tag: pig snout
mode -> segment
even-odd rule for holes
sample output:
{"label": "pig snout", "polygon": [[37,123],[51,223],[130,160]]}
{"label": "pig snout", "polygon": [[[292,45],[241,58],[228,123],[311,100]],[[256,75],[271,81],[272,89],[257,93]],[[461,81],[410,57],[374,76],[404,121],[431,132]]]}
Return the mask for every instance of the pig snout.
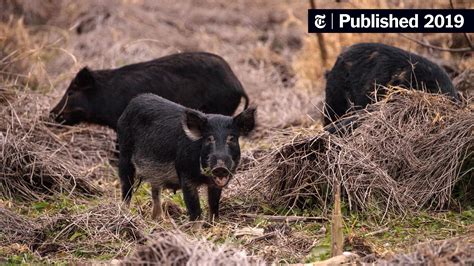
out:
{"label": "pig snout", "polygon": [[231,173],[227,168],[223,167],[217,167],[213,169],[212,168],[211,172],[214,177],[221,178],[227,177],[231,175]]}
{"label": "pig snout", "polygon": [[231,172],[226,168],[222,167],[218,167],[213,169],[212,168],[211,172],[213,176],[213,180],[216,186],[221,187],[221,188],[226,186],[230,180]]}
{"label": "pig snout", "polygon": [[223,160],[217,160],[217,162],[215,166],[211,169],[212,178],[215,184],[219,187],[225,187],[228,183],[229,182],[232,175],[232,173],[228,166],[225,164]]}

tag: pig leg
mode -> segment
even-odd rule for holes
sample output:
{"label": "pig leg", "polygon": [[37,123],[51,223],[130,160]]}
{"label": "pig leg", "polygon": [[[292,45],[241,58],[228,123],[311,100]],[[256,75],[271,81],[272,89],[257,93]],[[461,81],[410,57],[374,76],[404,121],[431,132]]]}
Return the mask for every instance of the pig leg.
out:
{"label": "pig leg", "polygon": [[119,175],[121,183],[122,200],[128,205],[129,205],[131,200],[133,189],[133,185],[135,172],[135,168],[131,161],[129,157],[128,158],[124,152],[120,154],[119,163]]}
{"label": "pig leg", "polygon": [[340,95],[330,98],[326,98],[326,102],[324,108],[324,125],[327,125],[335,121],[340,117],[345,114],[345,112],[349,109],[349,105],[346,100],[344,96]]}
{"label": "pig leg", "polygon": [[162,188],[161,186],[153,185],[152,186],[152,196],[153,202],[152,219],[157,220],[163,220],[164,218],[164,216],[161,201],[161,196]]}
{"label": "pig leg", "polygon": [[326,95],[324,107],[324,126],[325,126],[337,120],[340,116],[344,115],[350,106],[346,97],[347,88],[343,85],[345,85],[343,81],[338,79],[332,78],[328,78],[326,86]]}
{"label": "pig leg", "polygon": [[209,209],[210,221],[212,222],[218,219],[219,217],[219,204],[221,196],[222,189],[216,187],[208,186],[208,203]]}
{"label": "pig leg", "polygon": [[201,216],[202,210],[201,210],[199,198],[197,186],[188,181],[185,180],[185,178],[180,178],[181,186],[186,207],[187,207],[188,213],[189,216],[191,221],[193,221],[197,220]]}

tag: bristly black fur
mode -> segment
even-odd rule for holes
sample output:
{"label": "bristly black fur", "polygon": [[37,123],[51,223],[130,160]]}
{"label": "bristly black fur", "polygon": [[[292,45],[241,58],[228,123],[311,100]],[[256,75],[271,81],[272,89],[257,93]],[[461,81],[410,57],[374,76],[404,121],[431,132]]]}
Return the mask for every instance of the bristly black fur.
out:
{"label": "bristly black fur", "polygon": [[152,93],[187,107],[199,110],[205,113],[213,113],[227,115],[232,115],[240,104],[242,97],[245,101],[245,108],[248,108],[249,100],[241,84],[225,60],[217,55],[201,52],[174,54],[146,62],[128,65],[116,69],[91,71],[87,67],[80,70],[69,86],[60,102],[50,112],[57,122],[71,125],[83,122],[88,122],[108,126],[116,130],[117,121],[131,99],[142,93]]}
{"label": "bristly black fur", "polygon": [[[123,113],[118,122],[117,130],[120,148],[119,171],[121,182],[123,199],[128,203],[132,196],[132,187],[136,177],[141,178],[151,183],[153,189],[159,192],[161,188],[182,189],[185,202],[191,220],[199,219],[201,212],[197,187],[204,184],[208,186],[208,197],[211,217],[218,218],[219,202],[222,188],[227,184],[239,164],[240,158],[239,136],[244,135],[252,131],[255,125],[255,108],[246,109],[238,115],[233,117],[216,114],[205,114],[195,110],[187,108],[158,96],[151,94],[142,94],[132,100]],[[157,197],[159,205],[159,194]]]}
{"label": "bristly black fur", "polygon": [[331,70],[326,76],[326,97],[324,111],[324,126],[329,124],[345,114],[351,109],[361,109],[372,103],[375,96],[382,96],[386,92],[382,89],[377,90],[377,85],[387,86],[391,85],[420,90],[425,90],[429,92],[445,94],[458,101],[458,95],[447,73],[440,67],[422,56],[394,47],[378,43],[361,43],[350,47],[339,55],[335,64]]}

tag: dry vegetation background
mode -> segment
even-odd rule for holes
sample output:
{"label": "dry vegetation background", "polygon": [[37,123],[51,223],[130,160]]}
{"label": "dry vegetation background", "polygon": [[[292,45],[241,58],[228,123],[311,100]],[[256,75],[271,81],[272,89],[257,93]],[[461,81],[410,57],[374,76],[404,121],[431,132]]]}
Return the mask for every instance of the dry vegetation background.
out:
{"label": "dry vegetation background", "polygon": [[[0,256],[7,262],[121,261],[128,264],[150,261],[165,263],[252,264],[268,261],[295,262],[313,261],[327,256],[329,232],[330,188],[334,182],[344,179],[346,247],[362,256],[371,254],[366,260],[384,259],[383,263],[425,262],[431,259],[446,262],[473,262],[474,238],[472,203],[473,133],[474,121],[472,99],[456,105],[441,97],[415,93],[393,91],[389,99],[376,105],[373,114],[360,113],[361,129],[351,136],[330,137],[321,132],[320,124],[324,86],[324,72],[330,68],[343,48],[358,42],[382,42],[422,54],[445,67],[453,78],[474,68],[472,53],[451,53],[423,47],[397,34],[324,34],[327,55],[324,61],[315,36],[306,33],[308,1],[128,0],[80,1],[0,0]],[[137,193],[130,211],[119,208],[119,191],[113,152],[115,135],[111,130],[89,125],[70,127],[58,126],[48,120],[47,115],[78,70],[86,65],[93,69],[110,68],[184,51],[206,51],[218,54],[227,60],[249,94],[252,103],[258,106],[258,129],[251,139],[243,140],[243,160],[240,174],[224,194],[221,222],[214,226],[187,224],[180,195],[167,194],[168,211],[173,220],[160,224],[150,220],[150,198],[146,186]],[[450,8],[450,1],[315,1],[318,8]],[[463,35],[437,34],[413,34],[409,36],[445,48],[468,47]],[[285,222],[280,215],[324,216],[306,221]],[[437,242],[410,249],[411,245],[430,240],[456,237],[461,239]],[[461,204],[451,192],[459,183],[464,190],[457,191],[471,207]],[[456,7],[474,8],[472,1],[452,1]],[[472,94],[473,84],[462,78],[463,90]],[[407,255],[392,255],[409,251]]]}

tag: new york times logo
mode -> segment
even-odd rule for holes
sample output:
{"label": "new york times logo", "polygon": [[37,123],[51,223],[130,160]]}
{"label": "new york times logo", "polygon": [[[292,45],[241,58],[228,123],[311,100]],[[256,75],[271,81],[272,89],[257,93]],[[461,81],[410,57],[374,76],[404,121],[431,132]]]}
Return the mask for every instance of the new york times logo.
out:
{"label": "new york times logo", "polygon": [[322,28],[326,27],[326,23],[325,20],[326,16],[325,14],[321,15],[315,15],[315,19],[314,23],[315,27],[319,29],[324,29]]}
{"label": "new york times logo", "polygon": [[361,33],[365,32],[369,33],[412,32],[442,32],[446,33],[453,32],[474,32],[474,10],[458,9],[435,9],[399,10],[401,9],[391,10],[386,9],[380,10],[373,9],[367,10],[361,9],[355,10],[333,9],[310,9],[308,12],[308,32],[344,32],[353,33],[357,32]]}

